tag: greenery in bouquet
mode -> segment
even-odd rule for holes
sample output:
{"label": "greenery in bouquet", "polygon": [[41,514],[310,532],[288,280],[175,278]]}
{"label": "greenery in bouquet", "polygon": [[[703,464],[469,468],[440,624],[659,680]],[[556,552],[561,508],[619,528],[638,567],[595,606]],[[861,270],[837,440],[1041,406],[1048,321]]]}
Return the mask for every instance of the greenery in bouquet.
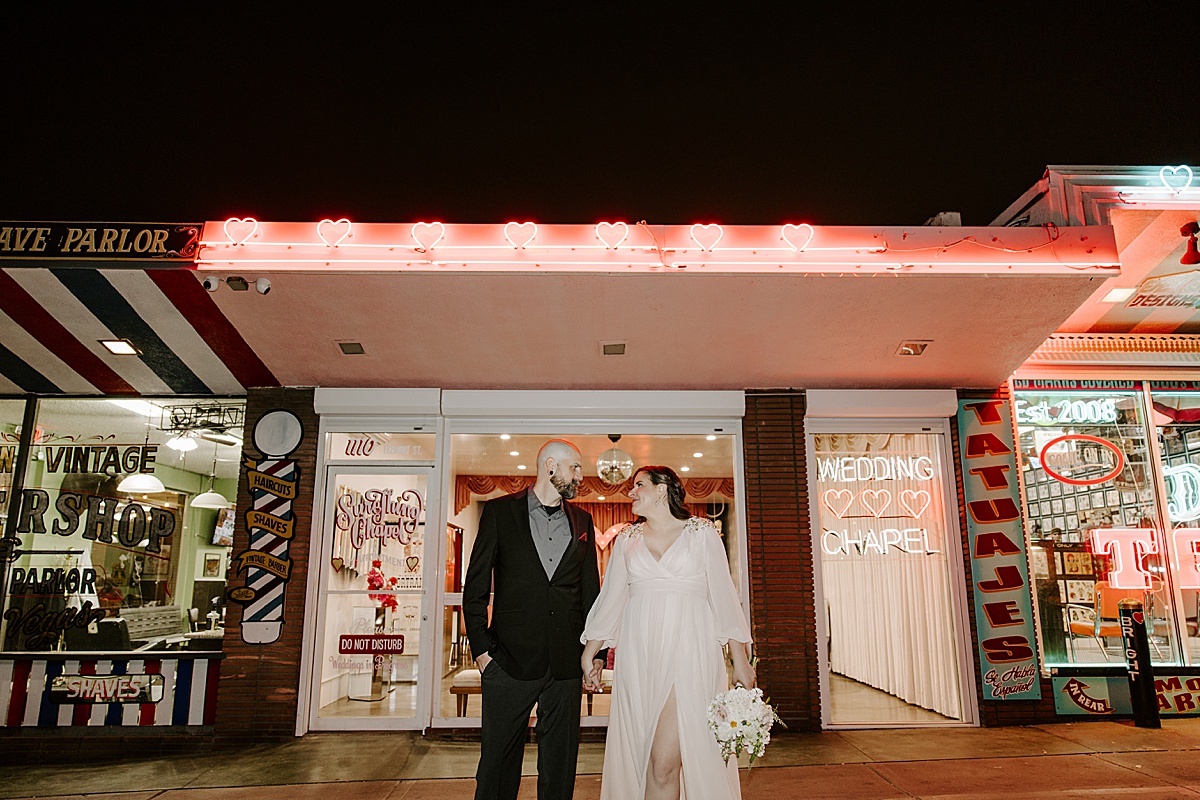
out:
{"label": "greenery in bouquet", "polygon": [[745,753],[752,768],[756,759],[761,756],[770,740],[770,730],[775,722],[784,725],[759,688],[750,689],[739,686],[716,695],[708,707],[708,726],[715,735],[725,761]]}

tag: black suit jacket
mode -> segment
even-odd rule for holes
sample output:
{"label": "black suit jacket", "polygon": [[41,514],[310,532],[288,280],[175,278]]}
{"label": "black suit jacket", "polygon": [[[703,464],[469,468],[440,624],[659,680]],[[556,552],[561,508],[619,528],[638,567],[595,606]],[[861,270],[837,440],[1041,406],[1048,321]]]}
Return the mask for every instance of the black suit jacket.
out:
{"label": "black suit jacket", "polygon": [[[463,609],[471,650],[476,657],[486,652],[513,678],[531,680],[544,677],[548,670],[557,680],[581,676],[580,659],[583,647],[580,640],[586,617],[599,592],[599,576],[596,558],[594,523],[590,514],[563,502],[573,536],[552,578],[547,578],[532,537],[527,498],[529,489],[485,502],[463,588]],[[489,591],[494,591],[491,624],[488,620]]]}

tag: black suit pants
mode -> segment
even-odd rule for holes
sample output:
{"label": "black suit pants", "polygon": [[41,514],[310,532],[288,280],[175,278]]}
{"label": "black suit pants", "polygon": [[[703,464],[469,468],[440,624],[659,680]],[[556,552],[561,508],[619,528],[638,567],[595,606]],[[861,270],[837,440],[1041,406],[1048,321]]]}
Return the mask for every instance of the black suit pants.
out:
{"label": "black suit pants", "polygon": [[493,658],[481,675],[482,714],[481,755],[477,771],[475,800],[516,800],[519,788],[522,762],[530,715],[535,702],[538,708],[536,728],[538,747],[538,800],[569,800],[573,796],[577,764],[582,688],[581,677],[557,681],[549,672],[543,678],[527,681],[511,678]]}

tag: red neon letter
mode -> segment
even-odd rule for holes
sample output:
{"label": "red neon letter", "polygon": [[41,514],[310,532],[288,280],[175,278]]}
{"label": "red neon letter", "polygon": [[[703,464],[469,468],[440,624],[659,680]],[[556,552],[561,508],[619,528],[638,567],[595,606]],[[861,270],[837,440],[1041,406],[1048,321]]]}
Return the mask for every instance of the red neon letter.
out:
{"label": "red neon letter", "polygon": [[1111,586],[1118,589],[1145,590],[1152,588],[1150,573],[1142,566],[1145,556],[1159,552],[1153,530],[1146,528],[1098,528],[1091,532],[1093,553],[1111,556],[1112,566],[1106,577]]}
{"label": "red neon letter", "polygon": [[968,471],[972,474],[979,475],[987,489],[994,490],[1006,488],[1010,485],[1005,473],[1010,469],[1010,465],[992,465],[992,466],[973,468]]}
{"label": "red neon letter", "polygon": [[1002,418],[997,408],[1004,402],[1000,400],[990,400],[964,404],[964,407],[973,411],[976,415],[978,420],[981,425],[990,425],[1002,422]]}
{"label": "red neon letter", "polygon": [[966,458],[975,458],[987,455],[999,455],[1011,453],[1011,449],[993,433],[980,433],[968,436]]}
{"label": "red neon letter", "polygon": [[998,553],[1004,555],[1014,555],[1020,553],[1020,548],[1007,536],[1001,532],[983,533],[977,537],[974,553],[975,558],[991,557]]}
{"label": "red neon letter", "polygon": [[1177,560],[1177,574],[1180,588],[1189,589],[1200,589],[1200,532],[1200,528],[1177,528],[1172,532]]}

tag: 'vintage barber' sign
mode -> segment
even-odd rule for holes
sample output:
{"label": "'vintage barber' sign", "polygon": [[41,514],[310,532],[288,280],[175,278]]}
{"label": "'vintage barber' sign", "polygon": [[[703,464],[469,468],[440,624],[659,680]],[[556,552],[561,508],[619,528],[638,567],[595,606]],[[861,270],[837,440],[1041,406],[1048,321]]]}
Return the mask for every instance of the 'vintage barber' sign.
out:
{"label": "'vintage barber' sign", "polygon": [[0,260],[60,260],[133,261],[164,260],[193,261],[197,253],[202,226],[197,223],[156,223],[22,222],[0,221]]}
{"label": "'vintage barber' sign", "polygon": [[960,401],[958,422],[961,445],[963,485],[966,508],[984,698],[990,700],[1041,699],[1027,556],[1021,518],[1009,405],[1001,399]]}

